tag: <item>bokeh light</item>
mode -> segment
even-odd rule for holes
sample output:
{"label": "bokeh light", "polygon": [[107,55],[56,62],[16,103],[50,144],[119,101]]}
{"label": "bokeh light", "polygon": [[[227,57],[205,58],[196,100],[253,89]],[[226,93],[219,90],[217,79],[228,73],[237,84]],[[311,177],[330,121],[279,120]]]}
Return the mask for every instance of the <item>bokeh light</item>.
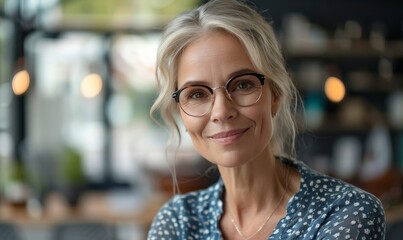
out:
{"label": "bokeh light", "polygon": [[326,80],[325,85],[325,93],[327,98],[331,101],[337,103],[343,100],[345,96],[346,93],[345,86],[342,81],[338,78],[334,77],[330,77]]}
{"label": "bokeh light", "polygon": [[83,78],[80,87],[81,93],[84,97],[88,98],[92,98],[95,97],[100,94],[101,91],[103,87],[102,78],[98,74],[92,73]]}
{"label": "bokeh light", "polygon": [[12,89],[15,95],[21,95],[25,93],[28,89],[30,84],[30,78],[29,74],[27,70],[21,70],[15,74],[12,80]]}

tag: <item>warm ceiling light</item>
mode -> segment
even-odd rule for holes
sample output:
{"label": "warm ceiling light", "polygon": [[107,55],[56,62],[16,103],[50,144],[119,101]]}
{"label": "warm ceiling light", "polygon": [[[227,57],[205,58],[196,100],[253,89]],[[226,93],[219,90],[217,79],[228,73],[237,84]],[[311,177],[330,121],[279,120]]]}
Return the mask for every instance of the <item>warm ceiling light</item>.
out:
{"label": "warm ceiling light", "polygon": [[21,70],[15,74],[12,80],[12,89],[15,95],[21,95],[25,93],[28,89],[30,84],[30,78],[29,74],[27,70]]}
{"label": "warm ceiling light", "polygon": [[325,93],[328,99],[331,101],[336,103],[341,101],[344,99],[345,95],[345,86],[342,81],[338,78],[334,77],[330,77],[326,80],[325,85]]}
{"label": "warm ceiling light", "polygon": [[87,98],[92,98],[98,95],[101,91],[103,86],[102,79],[98,74],[92,73],[94,74],[90,74],[83,78],[81,84],[80,89],[83,96]]}

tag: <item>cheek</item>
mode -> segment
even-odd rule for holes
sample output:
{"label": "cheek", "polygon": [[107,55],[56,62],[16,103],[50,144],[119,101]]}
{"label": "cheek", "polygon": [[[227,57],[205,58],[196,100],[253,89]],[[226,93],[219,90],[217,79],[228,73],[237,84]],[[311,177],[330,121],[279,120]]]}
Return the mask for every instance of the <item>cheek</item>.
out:
{"label": "cheek", "polygon": [[269,142],[273,134],[273,121],[271,115],[271,111],[270,107],[266,107],[270,105],[263,105],[262,107],[257,109],[251,113],[250,113],[252,117],[255,121],[256,127],[255,131],[256,136],[260,137],[263,140]]}
{"label": "cheek", "polygon": [[266,133],[269,141],[272,138],[273,134],[273,120],[271,116],[271,114],[266,114],[264,118],[263,117],[263,121],[265,125]]}
{"label": "cheek", "polygon": [[191,117],[183,113],[181,113],[181,115],[182,121],[187,132],[192,139],[192,141],[193,141],[197,140],[194,138],[197,138],[202,137],[203,131],[205,127],[206,124],[204,122],[202,118],[197,118]]}

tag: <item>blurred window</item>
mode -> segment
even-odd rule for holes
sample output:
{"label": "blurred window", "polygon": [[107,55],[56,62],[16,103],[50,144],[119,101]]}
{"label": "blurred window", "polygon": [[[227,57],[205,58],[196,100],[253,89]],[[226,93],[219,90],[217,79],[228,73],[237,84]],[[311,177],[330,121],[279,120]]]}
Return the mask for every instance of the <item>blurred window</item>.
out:
{"label": "blurred window", "polygon": [[[131,181],[142,165],[165,169],[165,149],[167,133],[149,119],[149,110],[157,94],[154,77],[156,53],[162,27],[176,15],[199,4],[199,0],[106,0],[101,3],[97,0],[72,1],[68,0],[27,0],[26,4],[20,5],[21,21],[27,37],[24,43],[26,65],[30,74],[32,84],[26,97],[26,138],[24,150],[29,162],[40,172],[50,168],[59,170],[65,155],[72,151],[82,157],[84,172],[91,182],[99,182],[104,180]],[[47,172],[41,175],[43,183],[58,184],[61,180],[59,171]],[[17,1],[8,1],[10,11],[9,16],[19,14],[13,14],[18,7]],[[184,138],[185,149],[190,149],[190,139]],[[196,156],[192,149],[186,158]],[[126,33],[117,33],[122,30]]]}
{"label": "blurred window", "polygon": [[200,0],[118,0],[103,0],[101,4],[98,0],[85,0],[81,1],[59,0],[59,4],[46,8],[46,11],[42,11],[40,16],[40,25],[46,28],[62,27],[92,29],[137,29],[148,30],[163,27],[167,22],[180,13],[197,5]]}
{"label": "blurred window", "polygon": [[[14,150],[12,134],[12,130],[14,126],[11,125],[13,122],[11,118],[11,112],[12,108],[13,96],[11,85],[12,54],[13,44],[12,38],[13,34],[13,27],[10,21],[7,20],[0,17],[0,203],[4,193],[4,188],[7,178],[7,170],[13,158]],[[0,11],[2,11],[4,2],[0,1]]]}
{"label": "blurred window", "polygon": [[[35,84],[30,91],[27,103],[28,155],[33,162],[44,161],[48,159],[63,159],[62,155],[69,149],[73,149],[83,158],[83,167],[88,177],[93,180],[99,180],[103,178],[104,167],[105,127],[103,117],[104,87],[107,75],[104,59],[104,41],[102,37],[96,34],[86,33],[67,32],[58,34],[45,34],[37,32],[29,37],[26,43],[28,51],[27,56],[28,64],[32,69]],[[53,160],[50,166],[60,169]],[[46,165],[45,163],[38,163],[37,166]]]}
{"label": "blurred window", "polygon": [[[166,161],[165,150],[168,137],[167,132],[152,121],[149,116],[149,111],[157,95],[155,76],[156,55],[160,37],[160,33],[150,33],[146,34],[117,34],[112,37],[110,49],[111,79],[112,94],[106,104],[107,114],[111,126],[112,142],[112,155],[113,175],[117,178],[123,178],[128,179],[133,178],[134,165],[153,169],[166,169]],[[182,143],[183,148],[181,152],[191,152],[186,161],[190,163],[192,159],[197,159],[189,140],[185,134]]]}

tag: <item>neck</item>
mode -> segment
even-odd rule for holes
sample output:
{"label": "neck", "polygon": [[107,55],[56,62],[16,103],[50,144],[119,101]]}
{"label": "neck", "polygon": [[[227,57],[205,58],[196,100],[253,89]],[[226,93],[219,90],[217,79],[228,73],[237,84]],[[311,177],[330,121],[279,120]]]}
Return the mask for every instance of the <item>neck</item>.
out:
{"label": "neck", "polygon": [[246,224],[251,222],[250,219],[264,219],[267,215],[267,213],[274,209],[278,203],[285,190],[286,180],[286,167],[277,159],[276,159],[271,155],[266,156],[266,157],[254,160],[249,163],[237,168],[219,168],[225,187],[225,211],[230,212],[235,221],[239,224],[241,228]]}

